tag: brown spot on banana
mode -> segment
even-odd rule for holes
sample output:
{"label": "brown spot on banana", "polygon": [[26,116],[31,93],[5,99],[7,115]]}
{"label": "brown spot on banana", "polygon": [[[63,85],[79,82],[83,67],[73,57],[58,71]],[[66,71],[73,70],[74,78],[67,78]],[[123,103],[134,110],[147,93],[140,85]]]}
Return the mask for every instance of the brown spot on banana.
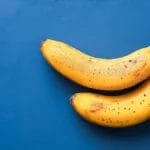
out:
{"label": "brown spot on banana", "polygon": [[[138,124],[147,120],[150,118],[150,79],[146,81],[142,84],[142,85],[129,93],[123,94],[125,95],[113,96],[108,96],[100,94],[88,93],[78,93],[74,96],[72,98],[72,105],[76,112],[85,119],[89,121],[98,125],[110,127],[123,127],[132,126]],[[86,109],[86,114],[85,112]]]}
{"label": "brown spot on banana", "polygon": [[[131,87],[144,80],[150,76],[150,47],[148,47],[137,50],[130,54],[126,56],[112,59],[96,58],[83,53],[80,51],[62,42],[57,41],[48,39],[42,43],[41,47],[41,51],[44,57],[50,65],[60,73],[71,80],[83,86],[95,89],[102,90],[118,90],[125,89]],[[142,68],[141,65],[144,63],[143,62],[145,63]]]}
{"label": "brown spot on banana", "polygon": [[100,111],[106,109],[106,105],[105,107],[103,103],[93,103],[91,106],[90,112],[95,112]]}

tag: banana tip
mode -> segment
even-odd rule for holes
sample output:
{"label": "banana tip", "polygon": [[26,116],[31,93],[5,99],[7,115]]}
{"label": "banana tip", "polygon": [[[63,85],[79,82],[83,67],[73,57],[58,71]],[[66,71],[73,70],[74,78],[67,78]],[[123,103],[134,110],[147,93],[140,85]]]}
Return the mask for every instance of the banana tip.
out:
{"label": "banana tip", "polygon": [[70,97],[70,104],[73,105],[74,105],[74,100],[77,94],[78,93],[74,94]]}
{"label": "banana tip", "polygon": [[44,39],[46,40],[42,40],[40,44],[40,48],[41,50],[44,44],[48,39]]}

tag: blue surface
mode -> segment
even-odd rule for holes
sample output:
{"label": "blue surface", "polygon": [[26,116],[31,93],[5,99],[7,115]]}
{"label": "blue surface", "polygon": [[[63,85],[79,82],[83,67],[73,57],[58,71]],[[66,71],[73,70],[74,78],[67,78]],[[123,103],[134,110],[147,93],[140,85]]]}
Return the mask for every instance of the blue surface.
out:
{"label": "blue surface", "polygon": [[71,0],[0,0],[0,150],[58,150],[62,149],[69,150],[134,150],[148,150],[150,141],[150,123],[145,123],[138,126],[124,129],[109,129],[93,125],[80,118],[71,108],[69,98],[73,93],[86,90],[86,89],[66,79],[57,73],[50,67],[46,63],[40,53],[39,47],[42,40],[48,37],[54,39],[60,40],[70,44],[94,56],[98,56],[110,58],[122,56],[138,48],[150,45],[150,0]]}

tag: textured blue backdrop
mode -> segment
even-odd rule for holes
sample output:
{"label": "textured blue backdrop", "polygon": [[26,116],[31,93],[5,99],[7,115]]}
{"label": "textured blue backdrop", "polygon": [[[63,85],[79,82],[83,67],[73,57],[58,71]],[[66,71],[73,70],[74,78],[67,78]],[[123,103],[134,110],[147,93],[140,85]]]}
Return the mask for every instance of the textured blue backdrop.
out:
{"label": "textured blue backdrop", "polygon": [[70,105],[69,98],[73,93],[86,90],[86,89],[66,79],[57,73],[50,67],[46,64],[39,51],[40,42],[47,37],[63,41],[72,45],[91,55],[110,58],[122,56],[138,48],[150,45],[150,0],[71,0],[0,0],[0,150],[58,150],[62,149],[71,150],[135,150],[149,150],[148,146],[150,142],[150,123],[145,123],[135,127],[123,129],[108,129],[96,126],[86,122],[78,116],[72,109]]}

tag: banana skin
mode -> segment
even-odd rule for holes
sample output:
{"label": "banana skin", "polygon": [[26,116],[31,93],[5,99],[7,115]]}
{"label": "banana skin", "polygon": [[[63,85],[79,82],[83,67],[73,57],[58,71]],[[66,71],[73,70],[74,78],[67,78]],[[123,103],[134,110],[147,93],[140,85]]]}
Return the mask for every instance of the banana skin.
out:
{"label": "banana skin", "polygon": [[83,86],[95,89],[102,90],[119,90],[131,87],[144,80],[150,76],[150,47],[143,48],[136,51],[126,56],[119,58],[112,59],[108,59],[96,58],[83,53],[80,51],[62,42],[57,41],[48,39],[41,44],[41,51],[44,57],[50,65],[60,73],[71,80]]}
{"label": "banana skin", "polygon": [[71,97],[71,103],[76,112],[85,119],[89,121],[98,125],[109,127],[125,127],[135,125],[150,119],[150,79],[149,79],[136,89],[126,94],[121,95],[117,96],[108,96],[99,94],[89,93],[77,93]]}

